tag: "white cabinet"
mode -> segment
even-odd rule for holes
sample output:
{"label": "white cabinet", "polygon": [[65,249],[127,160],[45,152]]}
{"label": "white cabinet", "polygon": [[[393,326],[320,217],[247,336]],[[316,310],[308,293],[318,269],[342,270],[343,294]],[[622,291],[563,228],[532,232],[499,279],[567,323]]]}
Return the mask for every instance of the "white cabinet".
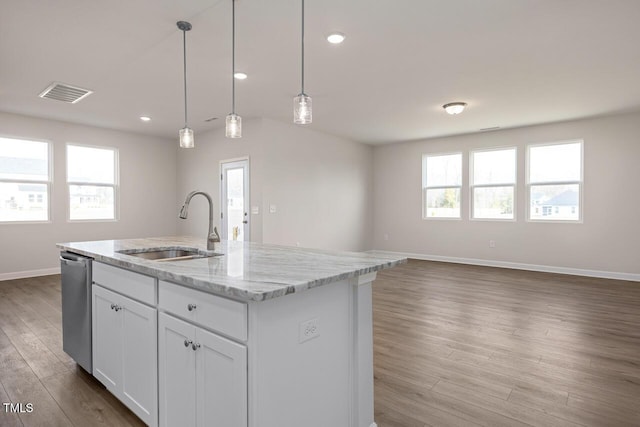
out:
{"label": "white cabinet", "polygon": [[160,425],[168,427],[175,426],[218,426],[247,427],[247,354],[246,347],[165,313],[159,313],[159,345]]}
{"label": "white cabinet", "polygon": [[93,354],[94,376],[106,386],[108,390],[118,398],[149,426],[157,426],[157,310],[134,300],[94,284],[93,289]]}

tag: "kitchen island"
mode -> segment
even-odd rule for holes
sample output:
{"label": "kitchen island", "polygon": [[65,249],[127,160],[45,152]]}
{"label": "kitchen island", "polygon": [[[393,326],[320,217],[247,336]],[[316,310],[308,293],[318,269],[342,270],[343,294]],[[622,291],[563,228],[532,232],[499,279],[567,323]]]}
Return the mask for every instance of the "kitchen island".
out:
{"label": "kitchen island", "polygon": [[[406,262],[403,258],[377,254],[330,251],[231,241],[218,243],[213,251],[207,251],[205,240],[191,237],[165,237],[159,238],[63,243],[58,248],[93,258],[93,375],[149,425],[173,426],[206,425],[262,427],[375,427],[373,416],[373,361],[371,284],[379,270]],[[148,259],[153,252],[165,254],[165,259]]]}

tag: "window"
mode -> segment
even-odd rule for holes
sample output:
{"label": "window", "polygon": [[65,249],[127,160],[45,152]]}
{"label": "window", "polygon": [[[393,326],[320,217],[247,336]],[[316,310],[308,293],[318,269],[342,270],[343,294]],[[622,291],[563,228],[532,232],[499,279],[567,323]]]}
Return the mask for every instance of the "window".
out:
{"label": "window", "polygon": [[528,170],[529,220],[542,221],[581,221],[582,154],[582,140],[563,143],[532,145],[528,147]]}
{"label": "window", "polygon": [[462,175],[462,153],[456,153],[452,154],[423,155],[423,219],[434,218],[461,218],[460,210]]}
{"label": "window", "polygon": [[69,198],[69,220],[116,220],[117,172],[117,153],[116,149],[83,146],[67,144],[67,179]]}
{"label": "window", "polygon": [[50,144],[46,142],[5,138],[0,138],[0,222],[16,222],[49,221],[49,197],[51,182],[50,151]]}
{"label": "window", "polygon": [[471,184],[472,218],[477,219],[514,219],[514,208],[516,173],[516,148],[509,148],[474,152],[471,153]]}

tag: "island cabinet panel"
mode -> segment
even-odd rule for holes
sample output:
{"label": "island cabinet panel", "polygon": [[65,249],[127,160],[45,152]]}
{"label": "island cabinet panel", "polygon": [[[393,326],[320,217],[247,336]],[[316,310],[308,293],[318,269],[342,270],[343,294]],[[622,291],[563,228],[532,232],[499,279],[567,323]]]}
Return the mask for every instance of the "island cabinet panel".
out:
{"label": "island cabinet panel", "polygon": [[184,319],[237,340],[247,341],[248,315],[247,304],[185,287],[164,281],[159,281],[159,308],[172,313],[176,316]]}
{"label": "island cabinet panel", "polygon": [[93,303],[93,353],[94,375],[112,393],[146,423],[151,426],[157,426],[157,310],[97,285],[92,286]]}
{"label": "island cabinet panel", "polygon": [[186,427],[193,426],[220,426],[247,427],[247,352],[246,347],[192,324],[176,318],[166,313],[159,313],[159,321],[160,425],[168,427],[178,425]]}

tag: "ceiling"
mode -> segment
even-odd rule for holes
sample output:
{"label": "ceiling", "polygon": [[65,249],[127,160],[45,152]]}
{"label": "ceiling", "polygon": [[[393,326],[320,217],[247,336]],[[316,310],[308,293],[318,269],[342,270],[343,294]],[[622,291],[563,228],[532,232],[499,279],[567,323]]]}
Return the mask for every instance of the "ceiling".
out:
{"label": "ceiling", "polygon": [[[378,144],[474,132],[493,127],[504,128],[640,110],[640,49],[636,46],[640,37],[640,0],[306,0],[305,90],[313,99],[313,122],[310,128],[370,144]],[[178,130],[183,126],[182,34],[175,21],[188,20],[194,27],[187,35],[189,122],[196,134],[216,128],[223,132],[222,125],[231,108],[231,0],[116,0],[102,1],[70,0],[1,0],[0,5],[0,111],[10,112],[177,139]],[[236,69],[248,73],[248,80],[236,81],[236,111],[245,121],[259,116],[281,121],[292,121],[292,99],[300,90],[300,0],[236,0]],[[95,93],[74,105],[37,97],[39,93],[55,81],[90,89]],[[446,114],[441,106],[450,101],[467,101],[468,109],[457,117]],[[329,45],[324,37],[336,29],[348,37],[342,45]],[[142,114],[153,117],[148,124],[138,120]]]}

